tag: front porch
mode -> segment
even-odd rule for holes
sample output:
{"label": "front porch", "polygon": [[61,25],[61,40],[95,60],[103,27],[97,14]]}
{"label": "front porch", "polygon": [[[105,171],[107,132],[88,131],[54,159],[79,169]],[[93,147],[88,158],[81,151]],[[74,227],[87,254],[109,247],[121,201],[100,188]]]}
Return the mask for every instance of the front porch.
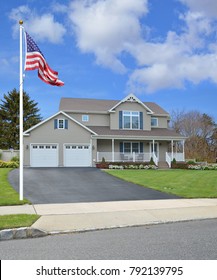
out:
{"label": "front porch", "polygon": [[113,139],[109,140],[98,140],[97,143],[96,162],[101,162],[104,160],[107,162],[148,162],[152,159],[156,166],[158,166],[160,162],[166,162],[169,168],[171,167],[171,163],[174,159],[179,162],[181,161],[185,161],[184,150],[184,140],[182,141],[173,140],[167,141],[163,140],[141,141],[118,140]]}

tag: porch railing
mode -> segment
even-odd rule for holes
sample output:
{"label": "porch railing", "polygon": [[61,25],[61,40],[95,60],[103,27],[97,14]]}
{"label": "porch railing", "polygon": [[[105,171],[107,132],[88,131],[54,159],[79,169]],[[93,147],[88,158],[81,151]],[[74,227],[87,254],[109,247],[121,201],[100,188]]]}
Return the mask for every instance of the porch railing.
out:
{"label": "porch railing", "polygon": [[170,169],[171,167],[171,158],[168,152],[166,152],[166,161],[169,167]]}
{"label": "porch railing", "polygon": [[158,158],[154,152],[153,151],[152,156],[153,160],[156,166],[158,166]]}
{"label": "porch railing", "polygon": [[146,162],[150,161],[151,157],[153,157],[154,156],[150,153],[134,153],[136,152],[130,153],[125,153],[113,152],[115,153],[109,152],[97,152],[97,162],[101,162],[103,158],[108,162]]}
{"label": "porch railing", "polygon": [[171,162],[174,158],[176,161],[185,161],[184,154],[185,153],[178,153],[174,152],[173,154],[171,153],[167,153],[168,155],[171,159]]}
{"label": "porch railing", "polygon": [[166,156],[166,161],[169,167],[171,167],[171,163],[173,160],[174,159],[177,161],[185,161],[185,158],[183,153],[168,153],[167,151]]}

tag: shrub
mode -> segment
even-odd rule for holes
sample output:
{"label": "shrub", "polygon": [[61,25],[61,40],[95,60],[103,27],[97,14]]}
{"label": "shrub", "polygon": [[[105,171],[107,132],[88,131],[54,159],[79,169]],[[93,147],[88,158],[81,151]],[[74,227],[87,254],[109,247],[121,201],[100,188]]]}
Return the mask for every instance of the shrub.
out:
{"label": "shrub", "polygon": [[188,163],[186,164],[194,165],[192,164],[196,164],[196,162],[191,160],[186,162]]}
{"label": "shrub", "polygon": [[11,161],[7,162],[0,160],[0,168],[18,168],[19,167],[19,163]]}
{"label": "shrub", "polygon": [[173,162],[172,160],[171,167],[173,169],[188,169],[188,164],[184,162],[179,162],[173,163]]}
{"label": "shrub", "polygon": [[155,165],[153,158],[152,156],[149,163],[151,165]]}
{"label": "shrub", "polygon": [[15,162],[19,163],[19,157],[17,156],[15,156],[11,158],[12,163],[13,162]]}

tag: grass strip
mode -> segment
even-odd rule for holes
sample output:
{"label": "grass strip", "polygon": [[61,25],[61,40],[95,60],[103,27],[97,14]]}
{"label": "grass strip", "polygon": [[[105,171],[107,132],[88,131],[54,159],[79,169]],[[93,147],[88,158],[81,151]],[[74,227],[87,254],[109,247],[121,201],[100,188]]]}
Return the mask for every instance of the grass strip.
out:
{"label": "grass strip", "polygon": [[21,201],[19,199],[19,195],[13,188],[8,181],[8,176],[9,172],[13,169],[7,168],[0,168],[0,206],[15,205],[30,204],[30,202],[26,199],[25,199]]}
{"label": "grass strip", "polygon": [[38,215],[32,214],[19,214],[15,215],[4,215],[0,216],[0,230],[5,229],[15,228],[24,227],[28,227],[32,225],[40,216]]}

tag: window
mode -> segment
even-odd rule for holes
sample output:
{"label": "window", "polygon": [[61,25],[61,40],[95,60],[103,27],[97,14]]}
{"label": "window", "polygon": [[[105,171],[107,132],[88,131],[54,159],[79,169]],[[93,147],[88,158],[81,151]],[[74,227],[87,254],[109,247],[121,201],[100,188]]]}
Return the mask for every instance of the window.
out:
{"label": "window", "polygon": [[126,129],[139,129],[140,117],[140,116],[139,112],[125,111],[123,111],[123,128]]}
{"label": "window", "polygon": [[66,119],[55,119],[54,122],[54,129],[68,129],[68,120]]}
{"label": "window", "polygon": [[58,129],[64,129],[64,120],[62,119],[58,119]]}
{"label": "window", "polygon": [[88,122],[89,120],[89,115],[82,115],[82,121],[84,122]]}
{"label": "window", "polygon": [[141,152],[139,150],[139,143],[131,142],[124,142],[123,145],[123,152],[126,153],[133,153],[133,152],[137,153]]}
{"label": "window", "polygon": [[151,127],[158,127],[158,118],[154,117],[151,117]]}

